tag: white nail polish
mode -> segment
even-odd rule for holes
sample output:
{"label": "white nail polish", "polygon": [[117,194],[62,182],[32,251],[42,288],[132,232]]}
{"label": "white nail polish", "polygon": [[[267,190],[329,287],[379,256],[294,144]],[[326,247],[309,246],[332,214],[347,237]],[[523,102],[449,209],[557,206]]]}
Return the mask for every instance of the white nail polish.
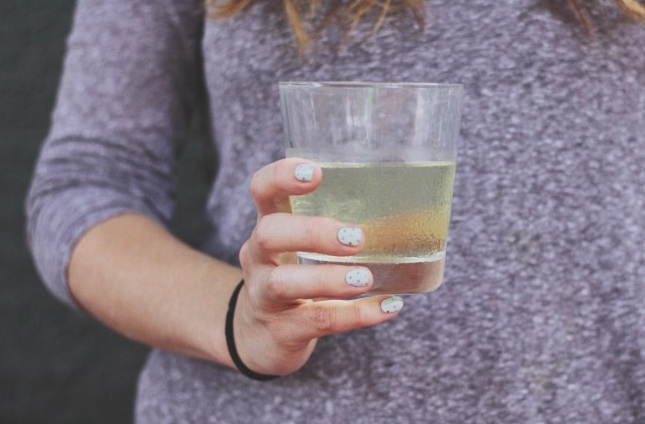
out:
{"label": "white nail polish", "polygon": [[359,268],[351,270],[346,274],[345,279],[346,283],[351,286],[358,287],[365,287],[368,285],[370,277],[369,271],[365,268]]}
{"label": "white nail polish", "polygon": [[360,242],[362,238],[363,234],[361,228],[351,227],[342,227],[338,232],[337,237],[340,243],[349,246],[357,246]]}
{"label": "white nail polish", "polygon": [[397,312],[401,310],[403,306],[403,299],[398,296],[393,296],[382,301],[380,306],[382,311],[385,313],[393,313]]}
{"label": "white nail polish", "polygon": [[296,179],[302,182],[307,182],[312,180],[315,168],[314,164],[302,164],[297,166],[294,172]]}

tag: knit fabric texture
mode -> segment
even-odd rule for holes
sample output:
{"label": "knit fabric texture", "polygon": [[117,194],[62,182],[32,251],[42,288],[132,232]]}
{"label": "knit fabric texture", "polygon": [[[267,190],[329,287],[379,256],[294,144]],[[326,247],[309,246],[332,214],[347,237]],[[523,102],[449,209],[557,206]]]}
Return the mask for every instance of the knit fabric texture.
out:
{"label": "knit fabric texture", "polygon": [[203,250],[232,264],[253,227],[256,213],[247,188],[253,172],[284,155],[277,82],[287,81],[451,82],[464,84],[465,97],[444,285],[430,294],[408,297],[400,316],[384,324],[322,339],[307,365],[295,374],[267,383],[254,382],[228,368],[166,352],[153,351],[140,377],[136,415],[139,424],[188,423],[635,423],[645,423],[645,190],[645,26],[631,22],[603,1],[591,8],[596,35],[588,36],[566,7],[539,0],[435,0],[428,7],[426,27],[421,32],[407,13],[389,16],[376,36],[367,38],[375,18],[367,17],[349,39],[343,26],[332,24],[315,40],[306,58],[299,57],[280,1],[261,1],[229,21],[206,19],[200,0],[79,0],[51,131],[42,150],[27,203],[29,241],[42,278],[54,295],[75,308],[64,277],[71,249],[86,229],[118,213],[139,212],[166,223],[173,213],[175,160],[182,150],[190,117],[205,85],[213,144],[219,168],[204,212],[211,229]]}

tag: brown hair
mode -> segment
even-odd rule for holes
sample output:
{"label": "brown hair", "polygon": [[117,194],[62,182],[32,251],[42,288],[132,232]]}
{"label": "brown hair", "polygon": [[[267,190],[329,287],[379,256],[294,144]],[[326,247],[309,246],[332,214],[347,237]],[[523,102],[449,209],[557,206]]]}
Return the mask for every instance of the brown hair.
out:
{"label": "brown hair", "polygon": [[[347,25],[349,34],[353,31],[360,20],[366,15],[372,13],[378,13],[376,22],[370,35],[374,34],[379,29],[387,15],[405,11],[410,13],[421,29],[424,23],[424,12],[425,0],[283,0],[285,12],[294,33],[300,53],[305,53],[310,41],[326,26],[337,17]],[[258,0],[227,0],[221,3],[214,0],[207,0],[207,4],[213,9],[212,16],[216,18],[230,18]],[[637,0],[613,0],[617,7],[628,17],[636,21],[645,22],[645,6]],[[573,13],[589,34],[593,34],[593,25],[589,15],[581,4],[579,0],[566,0]],[[315,22],[314,18],[318,16],[323,2],[327,3],[325,13]]]}

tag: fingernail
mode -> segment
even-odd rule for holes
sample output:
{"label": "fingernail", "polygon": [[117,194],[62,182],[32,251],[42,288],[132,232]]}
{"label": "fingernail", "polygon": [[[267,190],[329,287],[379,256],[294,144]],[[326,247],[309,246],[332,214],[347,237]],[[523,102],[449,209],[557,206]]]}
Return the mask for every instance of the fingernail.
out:
{"label": "fingernail", "polygon": [[401,310],[403,306],[403,299],[398,296],[393,296],[382,301],[380,306],[382,311],[385,313],[393,313],[397,312]]}
{"label": "fingernail", "polygon": [[370,276],[369,271],[365,268],[359,268],[348,271],[345,277],[345,280],[348,285],[355,287],[365,287],[369,284]]}
{"label": "fingernail", "polygon": [[337,232],[337,237],[340,243],[349,246],[357,246],[360,242],[363,236],[363,233],[361,229],[356,227],[343,227]]}
{"label": "fingernail", "polygon": [[312,180],[315,168],[314,164],[301,164],[296,167],[294,174],[296,179],[302,182],[307,182]]}

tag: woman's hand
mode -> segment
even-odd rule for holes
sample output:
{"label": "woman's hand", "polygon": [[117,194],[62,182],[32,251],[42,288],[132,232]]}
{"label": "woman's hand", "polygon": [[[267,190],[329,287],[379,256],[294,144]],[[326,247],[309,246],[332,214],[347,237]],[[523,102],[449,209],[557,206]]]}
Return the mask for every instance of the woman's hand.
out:
{"label": "woman's hand", "polygon": [[273,163],[261,169],[254,175],[251,184],[251,192],[258,211],[257,224],[251,236],[242,247],[240,255],[245,281],[236,309],[234,330],[237,348],[243,362],[256,373],[285,375],[296,371],[306,363],[320,337],[381,323],[394,317],[403,305],[399,297],[378,296],[346,300],[368,292],[373,280],[370,271],[362,267],[337,265],[296,265],[295,251],[304,251],[336,256],[350,256],[359,253],[366,242],[360,228],[328,218],[292,215],[288,195],[303,195],[316,189],[322,181],[322,170],[316,163],[296,158],[290,158]]}

